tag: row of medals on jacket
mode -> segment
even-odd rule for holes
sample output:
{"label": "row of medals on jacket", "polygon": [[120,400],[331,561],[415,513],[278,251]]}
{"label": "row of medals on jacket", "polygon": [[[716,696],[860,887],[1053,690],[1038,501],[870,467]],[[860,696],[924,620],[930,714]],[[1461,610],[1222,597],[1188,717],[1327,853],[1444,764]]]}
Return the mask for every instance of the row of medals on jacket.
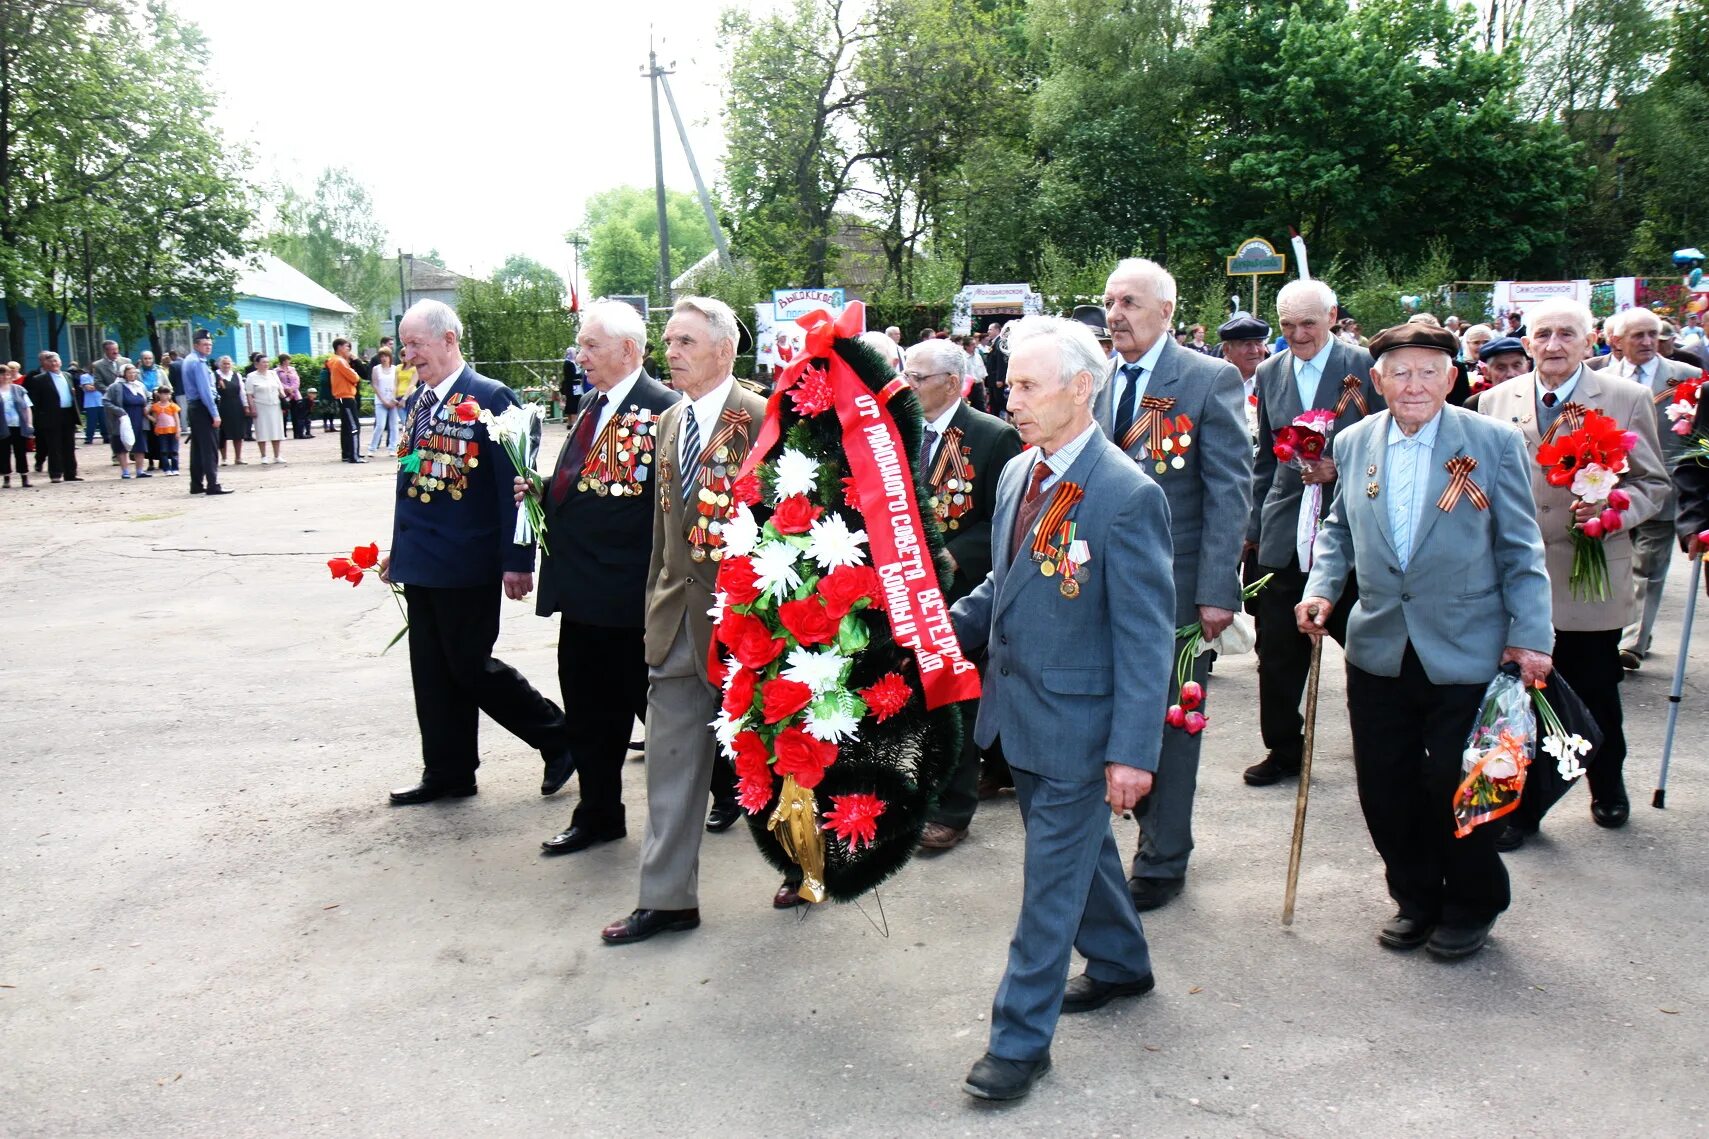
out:
{"label": "row of medals on jacket", "polygon": [[[602,496],[642,495],[650,474],[656,435],[656,418],[632,406],[630,415],[614,419],[590,450],[577,484],[578,490]],[[721,560],[723,519],[727,517],[732,504],[731,487],[735,481],[734,470],[740,458],[727,444],[716,448],[701,471],[696,505],[700,516],[689,535],[691,558],[696,562]],[[662,509],[669,512],[670,461],[665,461],[662,475],[667,484],[661,496]]]}
{"label": "row of medals on jacket", "polygon": [[[453,500],[460,500],[467,483],[466,469],[478,468],[479,447],[473,426],[450,421],[459,400],[447,402],[430,420],[429,430],[421,445],[422,463],[407,490],[408,495],[424,503],[431,502],[433,491],[447,492]],[[399,447],[400,458],[407,453],[407,437]]]}

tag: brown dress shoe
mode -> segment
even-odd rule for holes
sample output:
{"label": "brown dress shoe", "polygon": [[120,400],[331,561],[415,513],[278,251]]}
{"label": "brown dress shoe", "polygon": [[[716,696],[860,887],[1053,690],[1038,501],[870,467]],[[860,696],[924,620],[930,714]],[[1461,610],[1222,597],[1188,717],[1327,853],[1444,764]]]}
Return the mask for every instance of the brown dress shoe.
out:
{"label": "brown dress shoe", "polygon": [[932,850],[949,850],[959,844],[967,834],[967,828],[954,828],[938,822],[928,822],[922,832],[919,842],[920,848]]}
{"label": "brown dress shoe", "polygon": [[980,801],[995,798],[1007,792],[1013,793],[1013,785],[986,777],[981,777],[978,784],[977,794]]}
{"label": "brown dress shoe", "polygon": [[772,898],[772,903],[775,908],[782,909],[790,909],[803,903],[799,893],[799,884],[785,880],[780,886]]}

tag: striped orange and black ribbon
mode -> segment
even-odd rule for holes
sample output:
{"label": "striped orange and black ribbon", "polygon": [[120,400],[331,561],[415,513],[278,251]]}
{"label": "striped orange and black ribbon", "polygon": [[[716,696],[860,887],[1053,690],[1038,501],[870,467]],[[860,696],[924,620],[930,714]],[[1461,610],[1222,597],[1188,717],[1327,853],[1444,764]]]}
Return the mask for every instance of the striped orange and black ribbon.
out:
{"label": "striped orange and black ribbon", "polygon": [[1462,496],[1468,497],[1478,510],[1488,510],[1489,502],[1486,494],[1471,477],[1471,473],[1478,465],[1474,456],[1458,455],[1446,461],[1444,465],[1450,476],[1450,482],[1437,501],[1437,508],[1445,512],[1451,511]]}
{"label": "striped orange and black ribbon", "polygon": [[1155,451],[1158,437],[1162,430],[1164,413],[1173,409],[1176,401],[1171,397],[1158,397],[1147,395],[1140,398],[1141,414],[1130,427],[1120,442],[1121,449],[1127,451],[1142,439],[1148,440],[1148,449]]}
{"label": "striped orange and black ribbon", "polygon": [[1344,413],[1350,403],[1357,406],[1361,416],[1369,414],[1368,406],[1362,392],[1361,380],[1349,373],[1342,382],[1342,392],[1334,410],[1337,417]]}
{"label": "striped orange and black ribbon", "polygon": [[1576,431],[1583,425],[1586,412],[1591,409],[1574,401],[1570,401],[1563,405],[1558,417],[1540,441],[1549,444],[1563,428],[1569,433]]}
{"label": "striped orange and black ribbon", "polygon": [[729,409],[723,413],[720,424],[697,458],[697,465],[702,468],[700,478],[705,479],[708,474],[707,462],[719,449],[734,442],[733,453],[728,462],[730,466],[739,466],[748,448],[748,440],[751,417],[746,410]]}
{"label": "striped orange and black ribbon", "polygon": [[1084,489],[1079,485],[1065,480],[1057,484],[1052,498],[1041,518],[1032,544],[1031,555],[1033,562],[1043,562],[1054,554],[1055,545],[1053,538],[1075,506],[1084,498]]}

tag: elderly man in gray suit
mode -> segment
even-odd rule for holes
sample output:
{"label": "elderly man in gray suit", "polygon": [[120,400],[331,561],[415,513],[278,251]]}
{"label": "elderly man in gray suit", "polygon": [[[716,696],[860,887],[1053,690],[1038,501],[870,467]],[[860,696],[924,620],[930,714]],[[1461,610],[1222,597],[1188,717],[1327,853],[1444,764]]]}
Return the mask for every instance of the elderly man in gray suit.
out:
{"label": "elderly man in gray suit", "polygon": [[[1126,892],[1109,813],[1131,810],[1149,790],[1156,770],[1169,678],[1175,602],[1164,493],[1099,432],[1091,410],[1109,367],[1087,326],[1055,317],[1027,317],[1010,332],[1010,413],[1028,449],[1004,467],[994,514],[991,573],[951,610],[956,632],[967,650],[989,652],[975,738],[982,748],[1000,742],[1011,767],[1026,831],[1024,893],[1006,970],[995,997],[988,1051],[971,1069],[963,1089],[983,1099],[1019,1099],[1050,1066],[1050,1047],[1059,1014],[1091,1011],[1117,997],[1142,995],[1154,984],[1141,922]],[[1072,949],[1087,959],[1086,973],[1065,982]]]}
{"label": "elderly man in gray suit", "polygon": [[[1164,490],[1169,508],[1177,628],[1199,622],[1207,642],[1228,627],[1241,603],[1240,564],[1252,484],[1252,450],[1244,415],[1244,386],[1235,366],[1178,345],[1170,331],[1178,291],[1172,275],[1152,261],[1133,257],[1120,262],[1107,281],[1104,304],[1116,354],[1110,383],[1099,392],[1094,415],[1106,435]],[[1182,891],[1192,844],[1191,817],[1203,735],[1165,726],[1155,781],[1139,812],[1141,836],[1128,887],[1137,910],[1148,911],[1166,904]],[[1209,653],[1195,659],[1190,680],[1207,689]]]}
{"label": "elderly man in gray suit", "polygon": [[1388,409],[1353,426],[1330,443],[1345,475],[1314,549],[1314,564],[1296,613],[1297,628],[1308,637],[1322,636],[1331,607],[1354,575],[1362,587],[1348,617],[1346,647],[1347,695],[1359,799],[1399,912],[1379,932],[1378,942],[1397,951],[1424,947],[1445,960],[1469,956],[1484,946],[1491,927],[1510,902],[1509,883],[1490,824],[1457,839],[1451,801],[1461,778],[1462,753],[1488,684],[1502,664],[1516,662],[1526,683],[1547,679],[1553,645],[1550,586],[1531,488],[1531,461],[1522,434],[1512,426],[1444,403],[1454,380],[1455,337],[1440,328],[1407,323],[1381,332],[1371,342],[1376,382]]}
{"label": "elderly man in gray suit", "polygon": [[[1244,771],[1246,784],[1268,786],[1298,774],[1303,744],[1303,719],[1299,711],[1309,669],[1310,643],[1296,630],[1293,614],[1311,567],[1306,486],[1323,486],[1320,511],[1327,511],[1339,473],[1332,458],[1281,465],[1272,450],[1273,434],[1310,409],[1334,411],[1332,437],[1383,406],[1372,384],[1370,353],[1333,335],[1339,310],[1334,292],[1321,281],[1305,279],[1290,282],[1277,293],[1277,309],[1288,349],[1257,367],[1258,441],[1246,551],[1256,551],[1260,571],[1273,574],[1270,584],[1258,595],[1258,679],[1261,731],[1267,757]],[[1328,632],[1344,641],[1347,611],[1357,597],[1356,586],[1329,616]]]}
{"label": "elderly man in gray suit", "polygon": [[[1605,326],[1611,342],[1621,350],[1619,360],[1612,355],[1594,357],[1585,364],[1588,369],[1608,369],[1610,374],[1636,382],[1651,392],[1663,463],[1670,472],[1684,455],[1689,436],[1674,433],[1666,410],[1675,400],[1675,390],[1681,381],[1699,377],[1701,370],[1660,355],[1661,318],[1647,308],[1633,308],[1617,315]],[[1648,655],[1672,555],[1676,494],[1670,485],[1655,514],[1632,529],[1634,596],[1638,617],[1624,629],[1619,648],[1622,668],[1634,672]]]}

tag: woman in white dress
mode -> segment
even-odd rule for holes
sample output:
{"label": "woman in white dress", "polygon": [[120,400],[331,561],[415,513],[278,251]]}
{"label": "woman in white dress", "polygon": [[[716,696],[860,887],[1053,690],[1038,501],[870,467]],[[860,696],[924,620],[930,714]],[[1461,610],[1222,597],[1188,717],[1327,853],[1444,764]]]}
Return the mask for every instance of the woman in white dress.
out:
{"label": "woman in white dress", "polygon": [[374,394],[374,428],[368,451],[369,458],[383,449],[389,451],[395,449],[398,444],[400,404],[397,394],[397,372],[390,349],[382,347],[371,370],[370,381]]}
{"label": "woman in white dress", "polygon": [[[262,465],[285,465],[280,453],[281,443],[284,437],[283,386],[270,360],[263,354],[256,362],[256,368],[247,378],[245,387],[248,398],[248,411],[254,422],[254,431]],[[268,454],[269,442],[272,448],[271,458]]]}

